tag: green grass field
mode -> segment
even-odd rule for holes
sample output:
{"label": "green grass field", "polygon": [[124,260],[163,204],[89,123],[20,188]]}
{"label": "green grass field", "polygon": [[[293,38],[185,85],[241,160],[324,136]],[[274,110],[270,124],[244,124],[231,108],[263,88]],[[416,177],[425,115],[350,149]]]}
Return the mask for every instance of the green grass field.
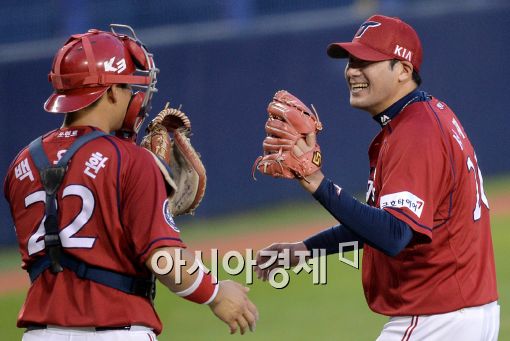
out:
{"label": "green grass field", "polygon": [[[303,273],[297,276],[292,273],[290,283],[286,289],[279,290],[257,280],[251,286],[250,297],[257,304],[260,314],[256,332],[245,335],[229,335],[228,327],[214,317],[207,307],[197,305],[179,298],[160,286],[156,302],[156,306],[165,327],[163,334],[159,336],[159,340],[229,340],[233,339],[254,340],[308,340],[315,339],[338,340],[375,340],[387,318],[376,314],[369,310],[364,299],[361,284],[361,271],[340,262],[336,255],[328,256],[327,285],[313,285],[311,275]],[[183,232],[184,238],[190,245],[195,240],[207,239],[208,235],[242,233],[241,226],[262,232],[272,226],[324,219],[326,213],[311,202],[291,209],[288,205],[281,209],[262,211],[209,221],[205,232],[193,226]],[[500,340],[510,340],[510,311],[507,307],[510,303],[510,251],[507,247],[510,243],[510,206],[508,211],[492,217],[492,228],[495,250],[501,310]],[[21,340],[22,330],[15,328],[16,318],[24,297],[24,292],[0,297],[0,340]],[[488,180],[485,187],[489,197],[510,192],[510,178]],[[14,267],[19,261],[14,251],[1,251],[0,256],[0,270]],[[245,272],[233,278],[240,282],[245,282]],[[196,224],[203,225],[206,223],[197,219]],[[220,278],[224,279],[228,277],[220,274]]]}

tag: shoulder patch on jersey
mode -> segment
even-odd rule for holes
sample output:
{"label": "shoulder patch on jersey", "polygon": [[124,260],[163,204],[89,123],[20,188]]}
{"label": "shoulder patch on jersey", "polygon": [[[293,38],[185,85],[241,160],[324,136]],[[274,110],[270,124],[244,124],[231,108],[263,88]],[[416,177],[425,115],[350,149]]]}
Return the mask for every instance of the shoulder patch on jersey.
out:
{"label": "shoulder patch on jersey", "polygon": [[163,213],[163,217],[164,215],[165,220],[170,227],[177,232],[180,232],[180,230],[176,225],[170,212],[169,207],[169,201],[170,200],[166,199],[163,204],[163,209],[162,207]]}
{"label": "shoulder patch on jersey", "polygon": [[410,192],[406,191],[394,193],[381,196],[380,201],[380,208],[390,207],[397,208],[407,208],[419,218],[420,218],[425,204],[424,201],[417,196]]}

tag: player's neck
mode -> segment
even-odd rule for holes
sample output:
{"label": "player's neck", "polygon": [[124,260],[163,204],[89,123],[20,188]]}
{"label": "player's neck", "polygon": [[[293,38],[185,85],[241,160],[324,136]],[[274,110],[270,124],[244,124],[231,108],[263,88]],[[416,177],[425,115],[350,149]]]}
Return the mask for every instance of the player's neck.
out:
{"label": "player's neck", "polygon": [[61,128],[66,128],[80,126],[91,126],[99,129],[103,131],[108,133],[112,131],[110,124],[104,115],[97,114],[97,110],[84,110],[76,112],[66,114],[64,121]]}
{"label": "player's neck", "polygon": [[381,105],[374,110],[368,112],[370,112],[370,113],[373,117],[378,115],[384,111],[404,97],[413,91],[417,89],[417,84],[413,82],[409,82],[404,85],[398,88],[398,92],[397,90],[392,97],[382,105]]}

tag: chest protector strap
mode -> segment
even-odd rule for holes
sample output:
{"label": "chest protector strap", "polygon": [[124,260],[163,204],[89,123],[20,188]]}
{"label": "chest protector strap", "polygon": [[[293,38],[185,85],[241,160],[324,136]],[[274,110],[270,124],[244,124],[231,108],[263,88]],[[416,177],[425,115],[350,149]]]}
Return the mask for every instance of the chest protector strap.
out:
{"label": "chest protector strap", "polygon": [[137,278],[87,264],[69,254],[64,252],[59,235],[58,220],[58,210],[56,198],[56,194],[62,183],[67,170],[68,163],[75,153],[84,145],[90,141],[107,134],[101,131],[94,131],[78,138],[64,154],[56,165],[51,165],[42,147],[42,137],[35,139],[28,147],[29,152],[39,172],[42,184],[46,193],[45,208],[45,234],[44,239],[46,254],[35,261],[28,269],[31,282],[35,281],[40,274],[49,268],[52,273],[62,272],[64,267],[72,271],[80,278],[90,280],[127,293],[153,299],[155,292],[155,285],[154,276],[147,278]]}

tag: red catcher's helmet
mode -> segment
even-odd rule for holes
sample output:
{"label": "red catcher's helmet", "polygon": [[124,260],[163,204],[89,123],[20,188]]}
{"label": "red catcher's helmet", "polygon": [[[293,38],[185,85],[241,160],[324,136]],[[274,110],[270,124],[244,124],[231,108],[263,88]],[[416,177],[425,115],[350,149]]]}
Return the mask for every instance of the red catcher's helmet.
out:
{"label": "red catcher's helmet", "polygon": [[[44,104],[45,111],[56,113],[62,113],[73,112],[84,108],[95,102],[114,84],[129,84],[133,87],[143,89],[133,94],[123,124],[122,131],[128,135],[132,135],[137,133],[150,108],[150,103],[153,93],[157,91],[156,86],[156,75],[159,71],[155,66],[152,56],[136,36],[132,28],[126,25],[111,24],[111,32],[92,29],[85,33],[71,36],[55,56],[49,79],[55,91]],[[114,29],[126,29],[131,35],[124,35],[117,33]]]}

